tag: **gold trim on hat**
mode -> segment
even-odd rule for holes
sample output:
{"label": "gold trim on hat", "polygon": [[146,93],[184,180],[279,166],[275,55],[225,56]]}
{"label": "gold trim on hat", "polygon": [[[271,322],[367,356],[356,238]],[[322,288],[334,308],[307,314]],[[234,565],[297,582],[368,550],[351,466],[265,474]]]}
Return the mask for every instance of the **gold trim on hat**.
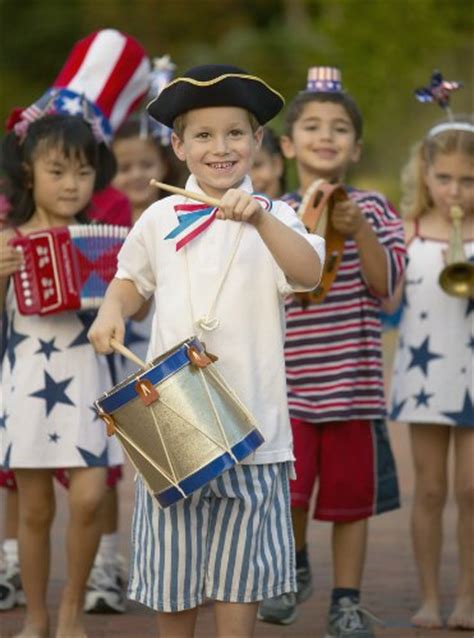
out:
{"label": "gold trim on hat", "polygon": [[200,87],[205,87],[210,86],[229,78],[238,78],[250,80],[253,80],[262,84],[269,90],[281,99],[285,103],[284,97],[263,80],[259,77],[245,74],[233,73],[226,73],[211,80],[203,81],[198,80],[184,76],[176,78],[169,83],[163,88],[162,92],[179,82],[185,82]]}

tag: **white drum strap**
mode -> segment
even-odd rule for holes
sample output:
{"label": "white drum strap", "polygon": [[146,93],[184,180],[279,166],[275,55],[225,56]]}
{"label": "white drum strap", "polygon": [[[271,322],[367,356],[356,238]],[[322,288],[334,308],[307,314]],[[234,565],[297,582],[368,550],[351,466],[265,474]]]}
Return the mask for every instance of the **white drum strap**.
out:
{"label": "white drum strap", "polygon": [[191,319],[193,328],[198,328],[196,336],[201,339],[204,331],[214,331],[219,325],[219,319],[213,315],[217,306],[217,302],[228,274],[237,252],[242,236],[244,229],[244,223],[241,222],[240,227],[227,263],[215,292],[213,300],[206,315],[195,320],[192,300],[190,276],[189,266],[187,254],[187,248],[185,248],[185,253],[188,293],[188,297],[190,308]]}

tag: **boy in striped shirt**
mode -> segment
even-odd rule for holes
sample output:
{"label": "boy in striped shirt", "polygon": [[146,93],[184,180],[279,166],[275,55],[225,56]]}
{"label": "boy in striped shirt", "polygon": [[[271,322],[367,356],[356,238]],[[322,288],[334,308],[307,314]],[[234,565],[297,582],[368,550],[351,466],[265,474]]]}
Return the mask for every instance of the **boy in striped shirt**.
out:
{"label": "boy in striped shirt", "polygon": [[[382,299],[391,295],[404,270],[406,255],[401,219],[382,194],[345,187],[349,200],[335,204],[331,223],[345,238],[343,256],[333,284],[322,303],[305,307],[295,298],[287,305],[285,354],[289,405],[295,448],[297,480],[291,484],[293,526],[295,532],[298,591],[295,600],[290,596],[265,601],[260,607],[259,619],[288,625],[296,616],[296,605],[311,595],[311,576],[306,548],[306,532],[311,496],[317,479],[319,485],[314,518],[333,522],[333,562],[334,584],[328,618],[327,638],[370,638],[374,635],[369,614],[358,604],[365,556],[369,516],[400,507],[396,471],[385,424],[386,411],[384,393],[381,345],[380,307]],[[363,119],[352,98],[342,90],[339,70],[326,67],[314,67],[309,74],[308,90],[298,94],[288,106],[282,148],[286,158],[295,159],[300,189],[283,198],[297,210],[305,192],[316,179],[343,183],[347,169],[360,158]]]}

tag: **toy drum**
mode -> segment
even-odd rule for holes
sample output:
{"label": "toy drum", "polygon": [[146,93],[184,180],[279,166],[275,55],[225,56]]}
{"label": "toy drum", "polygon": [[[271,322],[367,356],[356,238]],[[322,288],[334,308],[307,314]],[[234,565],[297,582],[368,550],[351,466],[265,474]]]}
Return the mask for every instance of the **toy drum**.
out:
{"label": "toy drum", "polygon": [[99,415],[106,423],[109,435],[116,435],[133,465],[161,506],[166,507],[184,498],[251,454],[264,441],[254,418],[223,379],[212,363],[218,358],[206,353],[203,344],[194,336],[152,361],[94,402]]}

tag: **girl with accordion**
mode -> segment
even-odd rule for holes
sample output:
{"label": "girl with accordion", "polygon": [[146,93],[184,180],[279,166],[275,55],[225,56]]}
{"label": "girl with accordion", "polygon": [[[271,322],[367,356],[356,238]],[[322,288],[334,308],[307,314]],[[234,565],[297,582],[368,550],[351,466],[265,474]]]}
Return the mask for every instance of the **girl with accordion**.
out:
{"label": "girl with accordion", "polygon": [[[115,162],[94,120],[76,116],[59,114],[52,108],[45,113],[52,113],[32,122],[23,117],[4,138],[1,153],[3,170],[10,190],[8,194],[12,207],[7,216],[8,228],[0,234],[0,303],[8,318],[3,375],[3,417],[0,432],[0,467],[14,470],[20,497],[19,541],[21,572],[27,607],[23,636],[47,636],[50,629],[46,598],[50,559],[50,531],[55,509],[53,474],[56,468],[67,468],[70,482],[69,497],[70,514],[66,542],[68,575],[59,610],[57,636],[83,636],[82,608],[85,587],[101,533],[101,519],[98,515],[106,489],[106,467],[122,463],[121,453],[115,441],[109,442],[93,411],[91,398],[110,386],[111,380],[105,359],[96,355],[84,337],[93,317],[73,311],[65,311],[53,314],[20,314],[10,278],[23,267],[22,253],[10,245],[11,240],[38,231],[46,231],[87,221],[87,211],[94,191],[103,188],[114,175]],[[48,255],[39,255],[38,259],[48,259]]]}

